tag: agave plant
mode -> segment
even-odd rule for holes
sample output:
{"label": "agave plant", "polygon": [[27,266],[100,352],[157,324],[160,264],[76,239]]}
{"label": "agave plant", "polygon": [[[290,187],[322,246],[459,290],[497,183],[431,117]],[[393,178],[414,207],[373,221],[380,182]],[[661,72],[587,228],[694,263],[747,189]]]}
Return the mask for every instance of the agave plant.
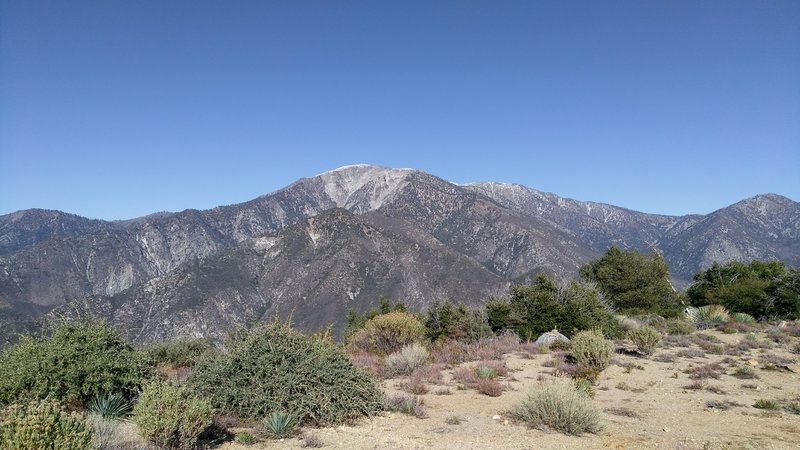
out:
{"label": "agave plant", "polygon": [[280,411],[278,412],[274,412],[268,415],[263,421],[264,431],[270,436],[277,438],[285,437],[291,435],[295,430],[296,421],[290,414]]}
{"label": "agave plant", "polygon": [[720,305],[707,305],[696,308],[687,308],[685,312],[688,320],[690,320],[699,329],[704,329],[709,328],[728,322],[730,319],[730,315],[726,308]]}
{"label": "agave plant", "polygon": [[117,418],[125,416],[131,411],[132,407],[131,403],[122,395],[118,393],[114,393],[110,394],[100,395],[94,397],[88,404],[88,409],[93,413],[104,418]]}

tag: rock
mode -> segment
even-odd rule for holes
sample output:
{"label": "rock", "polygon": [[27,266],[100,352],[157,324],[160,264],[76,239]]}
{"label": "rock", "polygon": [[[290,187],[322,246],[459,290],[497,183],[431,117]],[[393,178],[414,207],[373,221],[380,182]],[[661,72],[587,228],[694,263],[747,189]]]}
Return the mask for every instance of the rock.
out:
{"label": "rock", "polygon": [[555,342],[560,341],[567,343],[571,341],[565,336],[555,329],[550,332],[543,333],[541,336],[539,336],[535,342],[535,344],[540,345],[550,345]]}
{"label": "rock", "polygon": [[493,420],[498,421],[502,419],[503,418],[499,415],[494,415],[492,418]]}

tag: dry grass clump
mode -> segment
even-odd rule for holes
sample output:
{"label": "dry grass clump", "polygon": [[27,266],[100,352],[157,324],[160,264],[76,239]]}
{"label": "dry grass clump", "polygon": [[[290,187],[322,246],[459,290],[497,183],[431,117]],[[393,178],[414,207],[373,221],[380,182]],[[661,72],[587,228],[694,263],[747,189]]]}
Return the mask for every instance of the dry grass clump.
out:
{"label": "dry grass clump", "polygon": [[308,433],[303,436],[303,438],[301,443],[301,447],[306,448],[321,448],[324,446],[324,442],[317,434],[313,433]]}
{"label": "dry grass clump", "polygon": [[498,380],[491,378],[478,378],[473,386],[476,391],[482,394],[492,397],[497,397],[501,395],[504,390],[503,386]]}
{"label": "dry grass clump", "polygon": [[422,395],[428,393],[428,388],[425,383],[421,376],[414,374],[408,378],[408,380],[402,383],[401,387],[404,391],[414,395]]}
{"label": "dry grass clump", "polygon": [[513,406],[509,413],[512,418],[526,423],[529,427],[554,429],[568,435],[579,435],[586,432],[596,433],[602,430],[603,426],[600,419],[601,413],[588,397],[575,389],[573,383],[565,379],[557,379],[542,383],[528,394],[521,402]]}
{"label": "dry grass clump", "polygon": [[706,358],[706,352],[702,350],[693,348],[689,348],[687,349],[679,350],[676,354],[676,356],[681,357],[692,359],[695,358]]}
{"label": "dry grass clump", "polygon": [[482,361],[481,363],[473,366],[466,366],[457,368],[454,372],[453,377],[468,387],[488,396],[500,396],[504,389],[503,386],[496,378],[499,376],[508,376],[508,369],[502,361]]}
{"label": "dry grass clump", "polygon": [[373,375],[380,377],[384,375],[389,375],[388,370],[385,366],[383,358],[373,353],[365,352],[359,352],[348,354],[348,358],[353,365],[363,368]]}
{"label": "dry grass clump", "polygon": [[676,355],[669,353],[658,353],[660,354],[653,356],[653,361],[659,362],[670,363],[674,362],[676,357]]}
{"label": "dry grass clump", "polygon": [[662,342],[663,346],[668,347],[689,347],[694,343],[690,336],[686,335],[669,335],[662,338]]}
{"label": "dry grass clump", "polygon": [[610,408],[606,408],[602,411],[609,414],[626,417],[633,418],[640,418],[639,414],[633,410],[629,408],[621,407],[612,407]]}
{"label": "dry grass clump", "polygon": [[530,359],[534,359],[536,355],[547,353],[550,349],[548,347],[539,345],[534,342],[528,341],[519,344],[519,348],[517,352],[525,358]]}
{"label": "dry grass clump", "polygon": [[779,344],[784,344],[789,342],[790,338],[784,331],[784,330],[779,327],[775,327],[767,331],[767,337],[772,341]]}
{"label": "dry grass clump", "polygon": [[411,377],[416,376],[422,379],[427,383],[434,384],[441,384],[443,378],[442,371],[444,366],[440,364],[426,364],[419,367],[412,372]]}
{"label": "dry grass clump", "polygon": [[696,328],[693,323],[685,319],[677,318],[673,318],[671,319],[667,319],[665,323],[665,328],[668,335],[688,335],[696,331]]}
{"label": "dry grass clump", "polygon": [[386,409],[390,411],[404,413],[419,418],[424,418],[428,417],[427,409],[425,408],[423,400],[417,397],[411,397],[406,395],[398,394],[387,398],[385,404]]}
{"label": "dry grass clump", "polygon": [[737,402],[728,400],[709,400],[706,404],[707,408],[722,410],[727,410],[733,407],[739,407],[744,405]]}
{"label": "dry grass clump", "polygon": [[689,374],[689,378],[697,380],[710,378],[719,379],[721,375],[725,373],[725,369],[721,365],[717,363],[711,363],[691,368],[684,371],[684,373]]}

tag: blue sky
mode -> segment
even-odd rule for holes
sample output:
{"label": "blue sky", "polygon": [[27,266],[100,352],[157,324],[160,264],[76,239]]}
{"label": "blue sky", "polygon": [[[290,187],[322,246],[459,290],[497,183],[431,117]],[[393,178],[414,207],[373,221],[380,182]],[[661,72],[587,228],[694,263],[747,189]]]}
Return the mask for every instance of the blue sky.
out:
{"label": "blue sky", "polygon": [[605,202],[641,211],[668,214],[707,213],[758,193],[774,192],[800,201],[800,1],[328,1],[10,1],[0,0],[0,214],[31,207],[58,209],[94,218],[124,219],[162,210],[200,209],[241,202],[283,187],[295,180],[354,162],[417,168],[455,182],[512,181],[572,198]]}

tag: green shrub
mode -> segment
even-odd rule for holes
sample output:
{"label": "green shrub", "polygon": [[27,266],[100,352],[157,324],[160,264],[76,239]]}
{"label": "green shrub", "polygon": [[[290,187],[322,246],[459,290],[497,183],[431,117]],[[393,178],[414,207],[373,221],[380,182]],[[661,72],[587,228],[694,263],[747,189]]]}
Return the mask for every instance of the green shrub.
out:
{"label": "green shrub", "polygon": [[213,349],[211,341],[206,338],[180,338],[172,340],[153,344],[144,347],[144,351],[151,360],[154,365],[167,364],[176,367],[190,367],[194,366],[204,353]]}
{"label": "green shrub", "polygon": [[531,285],[514,285],[511,289],[511,296],[507,308],[501,300],[494,300],[486,306],[491,326],[495,329],[502,325],[501,320],[507,320],[506,327],[514,331],[521,339],[532,340],[543,333],[557,329],[569,337],[581,330],[596,328],[601,329],[610,336],[622,335],[622,328],[611,308],[604,300],[596,286],[590,283],[574,281],[560,289],[554,278],[540,273]]}
{"label": "green shrub", "polygon": [[87,423],[80,419],[65,412],[60,402],[53,399],[33,400],[29,402],[13,404],[5,408],[0,415],[0,442],[5,450],[39,450],[43,449],[64,450],[88,450],[93,448],[92,442],[91,429]]}
{"label": "green shrub", "polygon": [[20,396],[44,399],[49,396],[69,403],[77,402],[85,405],[94,397],[108,393],[118,393],[129,399],[135,396],[144,380],[152,376],[153,370],[148,364],[145,357],[115,331],[106,325],[98,322],[64,324],[56,328],[50,337],[42,338],[25,337],[17,344],[4,350],[0,356],[0,405],[11,403]]}
{"label": "green shrub", "polygon": [[667,320],[665,325],[666,327],[666,331],[668,335],[688,335],[696,331],[696,328],[693,323],[688,320],[684,318],[672,318]]}
{"label": "green shrub", "polygon": [[525,423],[530,427],[540,427],[545,426],[569,435],[579,435],[585,432],[595,433],[601,431],[603,427],[600,421],[601,413],[584,393],[578,391],[568,380],[558,379],[543,383],[537,388],[530,392],[528,396],[510,410],[510,417]]}
{"label": "green shrub", "polygon": [[283,438],[292,435],[296,430],[296,421],[292,416],[284,412],[280,411],[269,414],[262,422],[265,433],[269,436],[275,438]]}
{"label": "green shrub", "polygon": [[576,375],[580,378],[586,378],[591,381],[595,381],[601,372],[605,370],[610,364],[615,352],[614,346],[612,342],[604,338],[603,334],[598,330],[587,330],[579,333],[571,340],[571,353],[576,359],[578,364]]}
{"label": "green shrub", "polygon": [[199,436],[211,423],[211,418],[213,410],[209,401],[194,396],[187,388],[160,381],[155,381],[145,386],[134,408],[134,415],[133,420],[139,429],[142,436],[150,442],[160,447],[174,449],[192,449]]}
{"label": "green shrub", "polygon": [[594,282],[618,312],[629,315],[653,313],[672,318],[680,313],[680,295],[675,292],[670,281],[668,265],[662,255],[656,251],[646,254],[634,249],[624,250],[611,246],[602,257],[581,267],[580,274],[583,279]]}
{"label": "green shrub", "polygon": [[379,315],[386,314],[395,311],[400,311],[407,312],[407,307],[401,300],[394,304],[388,299],[382,296],[381,295],[379,307],[374,307],[362,314],[352,309],[348,310],[346,317],[346,326],[344,335],[347,340],[357,331],[363,328],[368,321]]}
{"label": "green shrub", "polygon": [[367,322],[362,329],[355,332],[349,339],[349,345],[354,350],[372,352],[385,355],[393,353],[410,344],[422,341],[425,335],[425,328],[421,321],[412,314],[402,311],[395,311],[377,316]]}
{"label": "green shrub", "polygon": [[637,350],[644,355],[651,355],[656,349],[662,338],[661,334],[653,328],[649,326],[644,326],[628,331],[627,335],[627,339],[631,340],[637,347]]}
{"label": "green shrub", "polygon": [[485,337],[493,334],[483,310],[471,308],[463,304],[456,305],[449,301],[441,302],[435,301],[425,313],[424,322],[427,338],[432,341],[443,339],[456,340],[466,342],[476,342]]}
{"label": "green shrub", "polygon": [[288,324],[270,323],[235,334],[227,342],[225,351],[198,363],[187,384],[211,400],[213,405],[224,413],[244,418],[261,418],[274,411],[284,411],[296,418],[299,424],[337,424],[360,417],[373,415],[382,409],[383,397],[367,372],[354,366],[341,348],[328,341],[307,336],[293,329]]}
{"label": "green shrub", "polygon": [[402,348],[401,350],[386,357],[385,364],[394,375],[404,375],[412,372],[419,367],[423,366],[429,358],[429,352],[425,347],[418,343],[413,343]]}

